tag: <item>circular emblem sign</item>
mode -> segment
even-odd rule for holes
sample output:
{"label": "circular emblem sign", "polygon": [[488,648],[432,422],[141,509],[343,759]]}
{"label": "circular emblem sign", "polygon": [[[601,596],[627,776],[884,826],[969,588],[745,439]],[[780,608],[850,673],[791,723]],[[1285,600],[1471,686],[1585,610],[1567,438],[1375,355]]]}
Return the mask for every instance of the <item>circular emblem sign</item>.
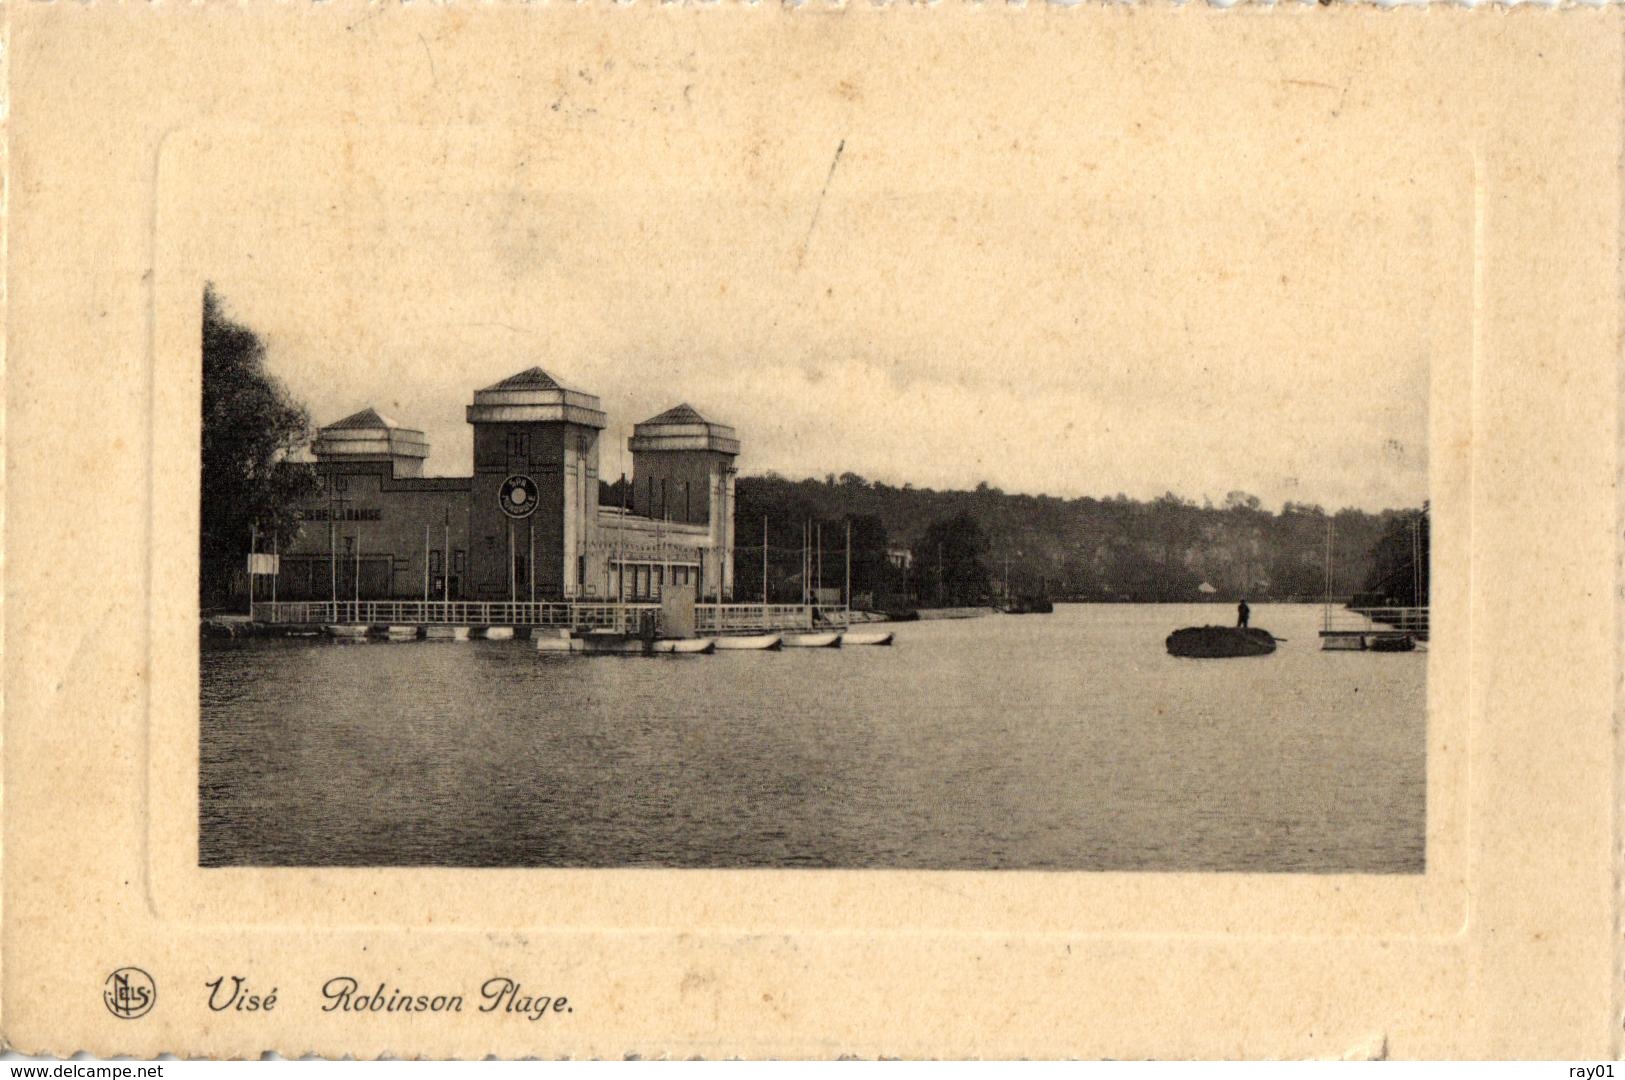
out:
{"label": "circular emblem sign", "polygon": [[150,975],[138,967],[124,967],[113,972],[105,979],[103,990],[104,1003],[116,1017],[128,1019],[137,1018],[150,1011],[156,999],[156,987]]}
{"label": "circular emblem sign", "polygon": [[529,516],[534,512],[538,499],[538,487],[529,476],[521,475],[509,476],[503,483],[500,492],[499,499],[502,510],[511,517],[522,518]]}

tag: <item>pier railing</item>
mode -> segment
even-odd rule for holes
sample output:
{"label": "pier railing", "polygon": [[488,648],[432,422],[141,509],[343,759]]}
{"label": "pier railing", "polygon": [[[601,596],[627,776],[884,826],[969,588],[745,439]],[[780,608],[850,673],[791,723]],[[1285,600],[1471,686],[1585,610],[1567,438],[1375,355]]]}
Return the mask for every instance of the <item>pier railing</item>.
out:
{"label": "pier railing", "polygon": [[[256,602],[251,613],[254,621],[272,624],[311,625],[447,625],[536,627],[579,630],[612,629],[636,632],[649,612],[659,619],[661,604],[649,602],[574,602],[570,601],[520,602],[409,601],[305,601],[301,602]],[[848,626],[850,619],[845,606],[816,605],[708,604],[695,604],[695,631],[702,633],[725,633]]]}
{"label": "pier railing", "polygon": [[1397,607],[1358,607],[1342,608],[1327,606],[1321,636],[1399,636],[1406,635],[1426,640],[1429,633],[1429,608],[1425,606]]}

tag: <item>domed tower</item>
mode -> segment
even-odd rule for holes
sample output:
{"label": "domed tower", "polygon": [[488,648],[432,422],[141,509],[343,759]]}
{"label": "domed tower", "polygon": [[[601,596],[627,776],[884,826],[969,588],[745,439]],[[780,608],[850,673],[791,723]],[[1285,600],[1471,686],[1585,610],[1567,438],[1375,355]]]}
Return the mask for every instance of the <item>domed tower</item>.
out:
{"label": "domed tower", "polygon": [[430,450],[423,431],[406,428],[372,408],[367,408],[319,429],[311,450],[325,473],[352,465],[390,463],[395,478],[419,477],[422,473],[423,462]]}
{"label": "domed tower", "polygon": [[708,420],[686,402],[636,425],[628,446],[633,455],[633,513],[658,520],[708,526],[708,546],[713,554],[703,569],[700,596],[715,596],[719,581],[723,597],[732,595],[735,476],[734,462],[741,449],[734,428]]}
{"label": "domed tower", "polygon": [[472,599],[553,599],[578,595],[585,575],[584,561],[598,506],[598,436],[607,421],[596,396],[563,386],[540,367],[533,367],[476,392],[465,416],[474,429],[474,468],[469,497],[470,579],[464,590]]}

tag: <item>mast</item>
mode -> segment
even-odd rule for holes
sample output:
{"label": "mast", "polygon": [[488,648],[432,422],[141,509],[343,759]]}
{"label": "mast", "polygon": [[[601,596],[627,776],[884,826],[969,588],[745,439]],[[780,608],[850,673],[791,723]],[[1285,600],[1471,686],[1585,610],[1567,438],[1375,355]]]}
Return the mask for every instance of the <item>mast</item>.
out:
{"label": "mast", "polygon": [[357,606],[357,618],[359,622],[360,583],[361,567],[362,530],[358,515],[355,543],[355,551],[354,570],[355,574],[354,587],[354,600]]}
{"label": "mast", "polygon": [[425,555],[423,579],[423,599],[426,604],[429,600],[430,588],[430,526],[426,521],[425,526]]}
{"label": "mast", "polygon": [[444,517],[444,544],[445,560],[443,564],[443,602],[449,603],[449,580],[451,568],[451,551],[449,541],[449,505],[445,508]]}
{"label": "mast", "polygon": [[849,515],[846,522],[845,550],[845,584],[844,591],[845,597],[846,619],[850,623],[852,599],[851,594],[851,519]]}
{"label": "mast", "polygon": [[1412,565],[1413,591],[1412,604],[1416,607],[1422,606],[1420,586],[1420,537],[1419,532],[1420,516],[1412,519],[1411,527],[1412,539]]}
{"label": "mast", "polygon": [[1325,597],[1323,617],[1323,629],[1330,630],[1333,583],[1333,565],[1334,521],[1328,516],[1327,525],[1325,587]]}
{"label": "mast", "polygon": [[762,597],[764,624],[766,617],[766,608],[768,602],[768,518],[764,513],[763,520],[762,583]]}
{"label": "mast", "polygon": [[816,562],[815,577],[816,583],[814,596],[815,600],[815,606],[822,603],[822,567],[821,544],[821,521],[815,525],[815,544]]}

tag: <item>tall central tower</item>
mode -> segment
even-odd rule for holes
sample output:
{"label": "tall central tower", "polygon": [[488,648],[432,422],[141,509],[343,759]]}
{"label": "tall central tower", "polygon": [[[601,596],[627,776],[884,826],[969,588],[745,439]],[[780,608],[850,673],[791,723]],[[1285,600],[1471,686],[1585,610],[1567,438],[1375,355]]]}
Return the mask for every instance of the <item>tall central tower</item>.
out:
{"label": "tall central tower", "polygon": [[476,392],[465,416],[474,429],[474,467],[469,500],[469,580],[464,590],[472,600],[555,599],[577,595],[585,575],[584,558],[598,506],[598,438],[607,421],[596,396],[564,387],[540,367],[533,367]]}

